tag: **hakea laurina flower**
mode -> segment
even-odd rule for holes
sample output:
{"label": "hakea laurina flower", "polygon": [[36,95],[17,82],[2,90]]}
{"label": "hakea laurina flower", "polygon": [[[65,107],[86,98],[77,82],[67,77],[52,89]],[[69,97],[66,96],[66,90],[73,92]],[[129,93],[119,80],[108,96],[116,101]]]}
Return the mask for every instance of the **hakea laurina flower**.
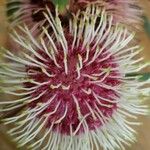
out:
{"label": "hakea laurina flower", "polygon": [[[31,34],[27,27],[19,27],[27,37],[19,35],[15,32],[13,36],[14,40],[23,47],[18,55],[8,51],[3,55],[7,59],[7,63],[1,63],[0,73],[1,91],[7,94],[12,95],[14,100],[0,102],[1,112],[6,116],[1,120],[6,124],[14,123],[16,126],[8,132],[10,133],[21,146],[27,145],[30,149],[35,149],[39,148],[43,150],[49,149],[54,150],[62,149],[63,150],[79,150],[83,149],[88,150],[99,150],[100,146],[105,150],[123,149],[123,144],[128,144],[135,140],[134,131],[130,126],[139,124],[127,119],[129,118],[136,119],[138,115],[142,115],[147,112],[146,107],[141,104],[143,99],[141,95],[148,94],[147,90],[142,86],[149,81],[139,82],[138,76],[126,76],[126,74],[135,73],[139,71],[147,65],[141,63],[142,59],[134,57],[139,53],[141,47],[129,44],[134,38],[134,33],[129,33],[127,29],[118,25],[114,26],[112,24],[113,18],[103,10],[95,9],[95,7],[89,7],[83,12],[78,12],[70,22],[68,30],[63,30],[57,10],[55,18],[50,13],[44,16],[52,27],[53,31],[52,36],[48,33],[47,29],[43,27],[43,31],[46,38],[35,39]],[[13,117],[11,112],[16,115]],[[17,109],[17,113],[13,112]],[[97,19],[100,22],[97,24]]]}
{"label": "hakea laurina flower", "polygon": [[[75,14],[80,10],[85,10],[88,5],[92,5],[93,4],[97,5],[101,8],[103,8],[111,14],[114,15],[114,23],[119,23],[117,22],[123,23],[129,25],[133,25],[134,23],[134,28],[139,26],[141,19],[142,12],[140,7],[138,4],[138,0],[67,0],[69,1],[66,0],[59,2],[60,7],[63,6],[63,10],[61,16],[62,17],[61,21],[64,21],[64,25],[70,17],[72,13]],[[16,25],[20,23],[21,22],[25,23],[34,30],[40,25],[46,24],[44,25],[46,26],[47,25],[45,21],[43,15],[44,17],[43,12],[47,12],[46,11],[45,5],[46,6],[50,9],[52,14],[54,15],[55,9],[57,2],[54,0],[8,0],[7,11],[11,22],[13,22],[12,25]]]}

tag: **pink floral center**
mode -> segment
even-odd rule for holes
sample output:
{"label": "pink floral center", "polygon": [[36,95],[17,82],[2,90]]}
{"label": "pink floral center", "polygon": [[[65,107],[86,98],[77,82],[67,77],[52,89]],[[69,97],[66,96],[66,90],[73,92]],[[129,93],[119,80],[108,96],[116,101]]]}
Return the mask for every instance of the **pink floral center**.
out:
{"label": "pink floral center", "polygon": [[[72,133],[80,134],[85,132],[86,128],[89,130],[94,130],[102,125],[111,117],[113,113],[117,108],[117,100],[119,99],[119,95],[115,89],[121,84],[121,82],[118,76],[122,77],[121,76],[115,59],[106,49],[102,51],[94,61],[92,61],[94,54],[95,56],[96,49],[94,46],[94,41],[90,46],[90,50],[87,58],[87,53],[88,49],[83,47],[82,41],[77,47],[72,47],[73,38],[70,35],[67,39],[68,49],[66,60],[68,70],[66,74],[64,60],[64,53],[62,48],[60,44],[56,44],[58,52],[59,53],[55,53],[55,59],[57,62],[57,67],[55,62],[49,57],[44,50],[39,50],[38,52],[46,61],[40,59],[35,56],[35,59],[47,66],[44,70],[37,67],[27,66],[28,77],[33,80],[42,84],[32,93],[33,99],[43,92],[44,93],[40,98],[33,102],[29,106],[30,108],[34,108],[40,103],[44,104],[47,103],[47,107],[39,114],[39,117],[44,117],[48,116],[46,126],[49,127],[53,124],[52,130],[64,134],[70,135],[71,133],[70,129],[72,129]],[[38,85],[27,83],[26,82],[25,87],[31,88]],[[99,49],[101,49],[101,45],[98,45]],[[80,63],[78,62],[82,62],[82,68]],[[36,74],[29,74],[33,72]]]}

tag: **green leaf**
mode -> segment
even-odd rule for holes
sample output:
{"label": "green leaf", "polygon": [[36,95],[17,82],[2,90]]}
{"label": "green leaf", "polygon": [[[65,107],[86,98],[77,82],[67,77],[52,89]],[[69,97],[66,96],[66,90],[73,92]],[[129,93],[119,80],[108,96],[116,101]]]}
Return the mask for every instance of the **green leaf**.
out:
{"label": "green leaf", "polygon": [[150,73],[146,73],[142,74],[141,78],[139,78],[139,80],[144,81],[148,80],[149,78],[150,80]]}
{"label": "green leaf", "polygon": [[139,76],[139,81],[146,81],[150,79],[150,73],[148,71],[148,73],[134,74],[127,74],[126,76],[128,77]]}
{"label": "green leaf", "polygon": [[21,3],[22,2],[16,1],[8,3],[6,5],[7,10],[6,8],[6,11],[7,17],[10,19],[7,19],[11,22],[13,19],[13,15],[20,7]]}
{"label": "green leaf", "polygon": [[53,4],[59,8],[57,9],[61,12],[65,11],[67,4],[68,6],[69,0],[52,0]]}
{"label": "green leaf", "polygon": [[150,21],[147,16],[143,16],[144,24],[144,28],[149,37],[150,37]]}

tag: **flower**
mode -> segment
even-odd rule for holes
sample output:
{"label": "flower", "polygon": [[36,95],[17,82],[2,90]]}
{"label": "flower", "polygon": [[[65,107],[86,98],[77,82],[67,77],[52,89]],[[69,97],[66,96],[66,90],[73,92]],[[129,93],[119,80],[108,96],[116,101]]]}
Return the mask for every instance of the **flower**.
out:
{"label": "flower", "polygon": [[[147,93],[147,89],[142,87],[149,81],[139,82],[138,76],[127,77],[126,74],[135,73],[139,71],[148,64],[141,64],[142,58],[134,58],[140,52],[140,46],[130,44],[134,37],[134,33],[130,33],[125,27],[118,25],[112,25],[113,16],[107,14],[104,9],[100,9],[94,5],[91,7],[87,7],[85,11],[78,12],[69,22],[69,28],[64,30],[57,10],[54,18],[50,12],[44,15],[53,30],[53,34],[49,34],[46,28],[42,27],[46,38],[34,38],[26,26],[20,28],[26,36],[18,35],[15,31],[13,37],[14,41],[21,45],[22,49],[18,55],[8,51],[3,56],[10,61],[2,63],[0,70],[1,91],[5,93],[17,97],[13,100],[0,102],[1,112],[9,112],[17,108],[23,107],[24,109],[15,115],[1,120],[6,124],[15,123],[16,126],[8,132],[10,133],[21,146],[26,145],[33,149],[39,148],[43,150],[48,149],[76,150],[80,149],[93,150],[95,146],[97,150],[102,146],[104,150],[113,150],[117,148],[124,148],[123,144],[135,141],[134,135],[135,131],[130,126],[139,124],[128,120],[128,117],[134,119],[139,115],[143,115],[147,113],[146,106],[142,104],[142,98],[140,96]],[[44,133],[42,137],[41,132],[44,128]]]}

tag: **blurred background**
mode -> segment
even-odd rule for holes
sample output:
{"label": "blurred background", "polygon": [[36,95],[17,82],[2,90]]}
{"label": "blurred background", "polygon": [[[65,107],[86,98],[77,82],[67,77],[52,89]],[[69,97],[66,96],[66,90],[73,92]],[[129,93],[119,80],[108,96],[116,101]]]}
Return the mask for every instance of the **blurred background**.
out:
{"label": "blurred background", "polygon": [[[144,8],[145,13],[145,17],[143,18],[145,22],[143,26],[143,31],[138,32],[137,35],[139,38],[139,44],[141,44],[145,48],[141,54],[141,55],[145,57],[145,61],[150,61],[150,0],[141,0],[141,3]],[[137,142],[133,144],[130,148],[128,147],[127,146],[127,150],[150,150],[150,117],[148,116],[146,117],[142,117],[141,116],[140,121],[143,122],[143,125],[139,127],[137,127]],[[0,46],[4,46],[9,44],[7,42],[8,35],[6,27],[5,8],[5,1],[7,0],[0,0]],[[12,142],[11,138],[6,135],[7,128],[1,125],[0,126],[0,150],[17,150],[15,143]],[[147,68],[143,71],[146,72],[150,72],[150,68]],[[150,98],[148,104],[150,107]],[[24,150],[24,148],[21,149]]]}

